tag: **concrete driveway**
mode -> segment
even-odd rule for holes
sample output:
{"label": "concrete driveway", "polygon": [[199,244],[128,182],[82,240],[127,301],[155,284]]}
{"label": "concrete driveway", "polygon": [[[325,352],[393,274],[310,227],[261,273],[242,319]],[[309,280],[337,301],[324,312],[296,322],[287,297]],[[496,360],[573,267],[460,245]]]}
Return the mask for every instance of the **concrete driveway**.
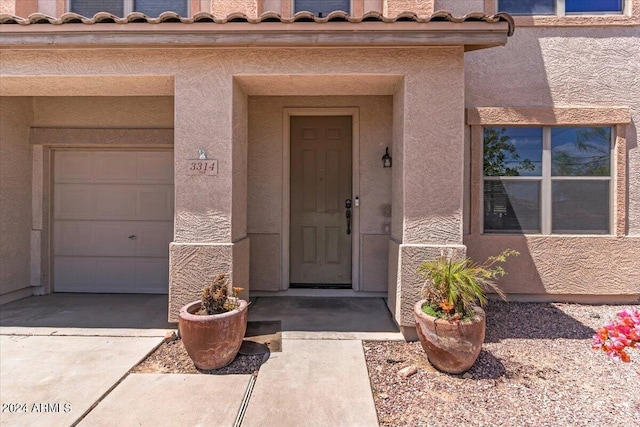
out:
{"label": "concrete driveway", "polygon": [[[165,295],[117,295],[54,294],[29,298],[0,306],[0,400],[2,404],[1,426],[46,426],[177,425],[238,426],[240,421],[247,426],[277,425],[282,426],[377,426],[377,419],[362,349],[361,339],[399,339],[382,301],[310,301],[303,299],[256,301],[253,318],[277,316],[287,330],[283,335],[282,352],[274,353],[262,367],[257,380],[252,375],[221,375],[133,374],[129,371],[158,346],[168,331],[176,329],[176,325],[166,323],[167,299]],[[360,306],[360,315],[354,315],[349,305]],[[316,322],[324,318],[324,332]],[[283,303],[287,310],[275,310]]]}
{"label": "concrete driveway", "polygon": [[0,306],[0,400],[2,404],[1,425],[30,426],[72,426],[127,375],[128,371],[159,345],[167,331],[174,326],[166,322],[166,295],[90,295],[54,294],[42,297],[33,297]]}

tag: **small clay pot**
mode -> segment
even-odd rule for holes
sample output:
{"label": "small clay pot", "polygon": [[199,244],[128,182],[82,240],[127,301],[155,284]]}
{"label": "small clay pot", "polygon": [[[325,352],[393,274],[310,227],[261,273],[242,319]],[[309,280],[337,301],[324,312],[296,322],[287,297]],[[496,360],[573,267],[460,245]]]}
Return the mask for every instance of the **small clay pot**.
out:
{"label": "small clay pot", "polygon": [[483,309],[479,307],[474,307],[475,314],[473,318],[465,321],[455,320],[444,320],[428,315],[421,310],[426,301],[422,300],[416,303],[414,307],[417,334],[430,363],[436,368],[444,372],[455,374],[463,373],[472,367],[480,353],[485,336],[486,317]]}
{"label": "small clay pot", "polygon": [[248,310],[246,300],[238,300],[240,306],[235,310],[225,313],[210,315],[200,315],[194,314],[200,309],[201,301],[195,301],[181,308],[179,315],[179,330],[185,349],[197,368],[204,370],[218,369],[231,363],[238,353],[246,331]]}

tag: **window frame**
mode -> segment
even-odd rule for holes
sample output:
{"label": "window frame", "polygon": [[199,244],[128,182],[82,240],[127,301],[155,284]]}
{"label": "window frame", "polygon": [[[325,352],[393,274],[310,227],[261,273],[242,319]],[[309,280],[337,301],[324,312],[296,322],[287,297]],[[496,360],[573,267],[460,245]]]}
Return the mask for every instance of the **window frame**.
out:
{"label": "window frame", "polygon": [[[523,230],[519,232],[511,230],[492,230],[485,233],[484,226],[484,194],[480,201],[482,217],[480,234],[503,235],[551,235],[555,236],[578,235],[582,236],[589,235],[603,235],[610,236],[614,234],[615,226],[614,204],[615,200],[615,186],[614,182],[616,125],[568,125],[554,126],[544,125],[532,126],[516,125],[512,126],[504,125],[499,126],[481,125],[484,134],[484,128],[499,127],[511,128],[524,127],[542,127],[542,155],[541,174],[537,176],[485,176],[483,172],[481,187],[484,193],[485,182],[489,181],[510,182],[540,182],[540,206],[539,213],[540,233],[533,230]],[[607,230],[603,232],[594,231],[584,232],[577,230],[569,230],[553,233],[552,214],[553,195],[552,188],[553,183],[558,181],[609,181],[608,189],[609,193],[608,201],[609,221]],[[609,156],[610,172],[608,176],[574,176],[552,175],[552,129],[564,127],[606,127],[610,129],[610,145]],[[484,159],[484,137],[483,135],[482,152]]]}
{"label": "window frame", "polygon": [[[592,235],[580,234],[580,236],[598,237],[625,236],[628,231],[628,211],[629,207],[628,186],[629,179],[627,167],[628,161],[627,135],[631,128],[631,111],[628,106],[548,107],[471,107],[466,109],[466,123],[469,128],[469,135],[466,165],[467,177],[465,181],[464,224],[465,233],[472,235],[481,235],[498,237],[526,236],[521,233],[484,233],[484,212],[483,200],[484,196],[483,179],[484,140],[483,127],[525,127],[564,126],[579,127],[604,126],[612,128],[612,137],[615,141],[612,147],[614,154],[612,158],[611,175],[613,189],[610,193],[613,201],[609,211],[613,214],[613,226],[608,235]],[[554,234],[555,237],[572,236],[567,234]],[[540,233],[531,236],[551,237]]]}
{"label": "window frame", "polygon": [[[123,4],[123,18],[130,14],[134,12],[134,8],[135,0],[120,0]],[[65,0],[65,10],[72,13],[72,4],[73,0]],[[187,14],[190,14],[192,7],[192,2],[195,0],[186,0],[186,6]]]}
{"label": "window frame", "polygon": [[[595,14],[591,13],[577,14],[573,13],[569,14],[565,14],[561,16],[557,14],[551,15],[513,15],[514,21],[517,27],[574,27],[587,26],[591,27],[596,26],[636,26],[640,25],[640,0],[625,0],[624,9],[624,13],[608,14]],[[484,12],[490,16],[498,12],[498,0],[484,0]]]}
{"label": "window frame", "polygon": [[[348,15],[353,15],[354,7],[354,2],[358,0],[349,0],[349,10],[345,11]],[[293,16],[296,12],[295,13],[296,7],[296,0],[290,0],[290,6],[291,16]]]}
{"label": "window frame", "polygon": [[[513,16],[524,17],[540,16],[551,17],[580,16],[606,16],[610,15],[615,16],[619,16],[623,15],[628,16],[631,12],[631,4],[632,0],[622,0],[623,4],[622,10],[619,12],[572,12],[566,13],[566,0],[554,0],[555,14],[549,14],[540,15],[532,14],[513,14]],[[494,13],[500,12],[500,8],[499,6],[500,0],[495,0],[495,9]]]}

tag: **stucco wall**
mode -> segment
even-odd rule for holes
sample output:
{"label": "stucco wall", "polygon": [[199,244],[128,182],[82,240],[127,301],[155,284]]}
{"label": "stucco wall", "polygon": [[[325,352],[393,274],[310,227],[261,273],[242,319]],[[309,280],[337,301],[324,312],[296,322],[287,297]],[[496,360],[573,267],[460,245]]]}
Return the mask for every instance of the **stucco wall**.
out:
{"label": "stucco wall", "polygon": [[631,109],[632,123],[627,130],[629,195],[628,221],[630,235],[640,236],[640,151],[638,147],[637,124],[640,120],[640,27],[597,27],[593,28],[519,28],[506,47],[467,54],[466,81],[466,103],[468,107],[491,106],[625,106]]}
{"label": "stucco wall", "polygon": [[34,97],[34,127],[103,128],[117,127],[122,128],[172,128],[174,112],[173,97],[64,97]]}
{"label": "stucco wall", "polygon": [[451,12],[455,16],[463,16],[468,13],[472,11],[478,11],[482,12],[484,9],[484,0],[434,0],[434,11],[445,10]]}
{"label": "stucco wall", "polygon": [[465,240],[469,256],[479,261],[483,261],[489,256],[495,255],[507,247],[520,251],[520,256],[510,259],[505,266],[508,273],[500,282],[503,289],[514,297],[521,295],[546,295],[546,300],[553,300],[555,296],[567,301],[603,302],[602,296],[609,296],[606,300],[622,302],[635,301],[640,295],[640,268],[638,264],[640,257],[640,238],[608,237],[554,236],[553,237],[525,236],[466,235]]}
{"label": "stucco wall", "polygon": [[14,15],[15,13],[15,0],[0,0],[0,14],[7,14]]}
{"label": "stucco wall", "polygon": [[[464,237],[471,256],[481,260],[507,247],[518,248],[523,254],[514,264],[513,272],[504,283],[513,294],[569,296],[564,299],[577,299],[576,295],[618,295],[622,299],[640,295],[640,196],[640,154],[637,125],[640,120],[640,27],[597,26],[593,27],[520,27],[505,47],[466,53],[466,107],[512,107],[516,106],[541,107],[597,107],[618,106],[631,108],[631,124],[626,127],[627,158],[628,202],[626,209],[628,233],[626,239],[610,238],[519,236],[489,236],[471,235]],[[451,0],[449,4],[462,2]]]}
{"label": "stucco wall", "polygon": [[279,290],[281,281],[280,260],[282,226],[283,126],[283,107],[358,107],[360,120],[360,162],[359,166],[361,207],[357,208],[359,213],[361,240],[362,286],[365,291],[387,291],[387,277],[388,227],[391,221],[391,169],[383,169],[381,159],[387,146],[391,148],[392,96],[346,96],[282,97],[254,96],[249,99],[249,178],[248,231],[251,237],[251,281],[253,290]]}
{"label": "stucco wall", "polygon": [[232,13],[241,12],[251,17],[257,17],[257,5],[259,0],[211,0],[210,5],[210,12],[215,16],[226,16]]}
{"label": "stucco wall", "polygon": [[385,0],[383,4],[383,15],[393,17],[402,12],[408,11],[413,12],[421,16],[425,16],[429,15],[433,12],[434,2],[433,0]]}
{"label": "stucco wall", "polygon": [[31,188],[32,166],[31,148],[29,144],[29,129],[33,120],[33,98],[24,97],[12,98],[0,96],[0,110],[2,115],[0,122],[0,303],[31,295],[31,278],[30,274],[31,250]]}

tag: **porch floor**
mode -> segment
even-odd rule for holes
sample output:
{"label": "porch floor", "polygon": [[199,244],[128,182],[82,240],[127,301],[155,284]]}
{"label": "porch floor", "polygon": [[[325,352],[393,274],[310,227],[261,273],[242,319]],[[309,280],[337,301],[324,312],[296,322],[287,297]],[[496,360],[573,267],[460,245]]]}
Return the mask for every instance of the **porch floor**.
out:
{"label": "porch floor", "polygon": [[283,337],[293,339],[403,339],[394,321],[383,298],[335,297],[279,297],[259,297],[251,299],[252,303],[249,309],[249,321],[281,321]]}
{"label": "porch floor", "polygon": [[[38,334],[59,334],[141,336],[163,336],[166,331],[177,329],[177,324],[167,322],[168,295],[55,293],[50,295],[29,297],[0,306],[0,328],[3,333],[21,333],[22,329],[36,328]],[[403,339],[394,321],[383,298],[339,297],[267,297],[261,296],[252,298],[249,310],[249,321],[255,322],[268,321],[279,321],[283,338],[298,339]]]}

